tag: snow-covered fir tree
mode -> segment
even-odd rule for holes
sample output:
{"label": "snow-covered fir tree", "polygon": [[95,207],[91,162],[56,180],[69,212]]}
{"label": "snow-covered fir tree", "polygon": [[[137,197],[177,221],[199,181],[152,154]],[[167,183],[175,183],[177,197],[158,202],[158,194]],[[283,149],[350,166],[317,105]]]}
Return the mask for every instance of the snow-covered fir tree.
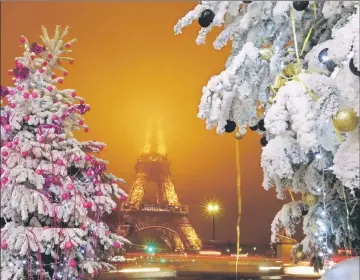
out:
{"label": "snow-covered fir tree", "polygon": [[275,186],[279,200],[289,196],[294,198],[292,202],[285,204],[276,216],[272,224],[272,242],[276,241],[279,230],[283,227],[288,235],[294,235],[296,225],[302,221],[305,237],[293,252],[296,260],[308,255],[316,269],[322,269],[325,260],[335,252],[336,248],[358,249],[360,228],[359,217],[359,119],[359,5],[357,1],[318,1],[202,1],[191,11],[178,21],[174,28],[176,34],[181,33],[182,29],[196,21],[202,27],[196,40],[197,44],[205,44],[206,35],[215,27],[223,28],[213,44],[219,50],[231,40],[232,49],[224,70],[220,74],[213,76],[203,88],[198,117],[206,121],[207,130],[216,128],[218,133],[231,132],[237,128],[236,135],[238,139],[245,134],[248,127],[262,135],[261,141],[262,147],[261,164],[264,172],[263,187],[267,190]]}
{"label": "snow-covered fir tree", "polygon": [[13,76],[13,86],[1,86],[2,105],[1,110],[1,218],[6,221],[1,231],[1,280],[16,279],[82,279],[95,276],[100,270],[112,267],[106,262],[110,253],[120,249],[127,240],[110,232],[108,226],[101,221],[102,214],[112,212],[117,206],[111,195],[124,199],[127,195],[117,186],[124,181],[106,172],[106,162],[96,156],[106,145],[95,141],[79,142],[73,137],[72,130],[83,129],[86,133],[88,129],[82,116],[91,109],[73,89],[65,89],[62,85],[68,73],[62,65],[66,63],[73,63],[71,47],[76,40],[63,41],[69,29],[62,30],[57,26],[53,38],[50,38],[46,29],[42,28],[41,44],[31,43],[22,35],[20,41],[25,50],[23,56],[15,58],[15,68],[8,73]]}

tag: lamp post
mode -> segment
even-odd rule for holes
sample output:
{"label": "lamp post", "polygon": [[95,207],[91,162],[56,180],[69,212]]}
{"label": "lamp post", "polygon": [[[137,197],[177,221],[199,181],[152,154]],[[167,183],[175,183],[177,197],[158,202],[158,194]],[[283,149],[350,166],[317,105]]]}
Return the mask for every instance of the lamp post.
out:
{"label": "lamp post", "polygon": [[216,203],[209,203],[206,208],[208,213],[211,214],[212,218],[213,226],[213,240],[215,240],[215,215],[219,212],[220,208],[218,204]]}

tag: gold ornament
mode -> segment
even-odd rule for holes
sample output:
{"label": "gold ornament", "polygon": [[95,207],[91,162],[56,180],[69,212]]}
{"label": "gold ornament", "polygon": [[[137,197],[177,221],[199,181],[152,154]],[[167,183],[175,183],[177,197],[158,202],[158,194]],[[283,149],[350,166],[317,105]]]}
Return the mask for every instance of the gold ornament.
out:
{"label": "gold ornament", "polygon": [[273,54],[270,48],[263,48],[259,50],[260,56],[260,57],[266,61],[270,61],[270,60],[273,55]]}
{"label": "gold ornament", "polygon": [[275,103],[275,96],[273,96],[269,97],[270,98],[266,101],[271,105]]}
{"label": "gold ornament", "polygon": [[296,252],[296,259],[300,261],[304,260],[305,259],[305,255],[303,251],[300,251]]}
{"label": "gold ornament", "polygon": [[281,75],[277,75],[275,79],[273,87],[276,89],[278,89],[282,87],[286,82],[286,81]]}
{"label": "gold ornament", "polygon": [[308,192],[304,194],[303,195],[303,202],[309,206],[313,206],[317,203],[318,197]]}
{"label": "gold ornament", "polygon": [[238,131],[236,131],[234,135],[235,139],[239,140],[243,138],[243,135]]}
{"label": "gold ornament", "polygon": [[288,64],[282,72],[282,74],[286,77],[290,78],[296,76],[301,73],[303,66],[301,62],[297,62],[297,63]]}
{"label": "gold ornament", "polygon": [[344,132],[349,132],[353,130],[357,127],[359,121],[359,117],[357,116],[355,111],[351,108],[346,108],[348,109],[343,109],[339,110],[333,118],[333,124],[335,128],[339,131]]}

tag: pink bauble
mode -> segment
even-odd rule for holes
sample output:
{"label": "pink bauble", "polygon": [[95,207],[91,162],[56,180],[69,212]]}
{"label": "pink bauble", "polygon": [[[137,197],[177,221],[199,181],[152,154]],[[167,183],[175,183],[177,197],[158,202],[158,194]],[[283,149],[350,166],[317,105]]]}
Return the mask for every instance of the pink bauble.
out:
{"label": "pink bauble", "polygon": [[8,178],[7,177],[3,177],[2,179],[1,177],[1,182],[2,184],[6,184],[8,182]]}
{"label": "pink bauble", "polygon": [[45,143],[45,138],[41,137],[39,139],[40,144],[41,143]]}
{"label": "pink bauble", "polygon": [[22,157],[27,157],[28,156],[28,152],[27,151],[23,151],[25,152],[22,152]]}
{"label": "pink bauble", "polygon": [[74,189],[74,185],[72,184],[68,184],[67,187],[68,190],[73,190]]}
{"label": "pink bauble", "polygon": [[86,161],[90,161],[91,160],[91,156],[90,155],[86,155],[85,158]]}
{"label": "pink bauble", "polygon": [[124,195],[122,195],[120,198],[121,201],[124,201],[128,198]]}
{"label": "pink bauble", "polygon": [[64,76],[68,76],[68,72],[66,70],[63,74]]}
{"label": "pink bauble", "polygon": [[12,129],[12,127],[11,126],[7,124],[8,125],[4,125],[6,126],[4,127],[6,131],[11,131]]}
{"label": "pink bauble", "polygon": [[13,75],[13,70],[8,70],[8,75]]}
{"label": "pink bauble", "polygon": [[78,162],[80,159],[78,156],[74,156],[74,162]]}
{"label": "pink bauble", "polygon": [[83,105],[84,104],[84,100],[80,100],[80,104]]}
{"label": "pink bauble", "polygon": [[13,90],[11,90],[10,89],[9,94],[13,96],[14,94],[15,96],[15,91]]}
{"label": "pink bauble", "polygon": [[99,196],[103,196],[103,192],[102,191],[98,191],[97,194]]}
{"label": "pink bauble", "polygon": [[11,108],[15,108],[16,106],[16,104],[14,103],[9,103],[9,105]]}
{"label": "pink bauble", "polygon": [[71,93],[71,95],[73,98],[76,97],[76,92],[75,91]]}
{"label": "pink bauble", "polygon": [[89,177],[91,177],[93,174],[92,169],[91,171],[90,169],[86,171],[86,175]]}
{"label": "pink bauble", "polygon": [[69,198],[69,194],[67,193],[63,193],[62,195],[62,199],[65,200],[67,200]]}
{"label": "pink bauble", "polygon": [[41,64],[45,67],[49,64],[47,63],[49,62],[45,61]]}
{"label": "pink bauble", "polygon": [[116,241],[114,243],[114,247],[118,249],[119,248],[121,247],[120,243]]}
{"label": "pink bauble", "polygon": [[64,164],[63,160],[59,159],[58,158],[56,162],[58,166],[59,165],[63,165]]}
{"label": "pink bauble", "polygon": [[20,43],[25,43],[25,41],[26,41],[24,36],[21,36],[20,39]]}
{"label": "pink bauble", "polygon": [[74,59],[73,59],[68,62],[72,65],[74,64]]}
{"label": "pink bauble", "polygon": [[57,77],[55,73],[52,73],[51,76],[52,79],[55,79]]}
{"label": "pink bauble", "polygon": [[25,99],[28,99],[30,96],[31,95],[27,92],[25,92],[23,96],[24,96]]}
{"label": "pink bauble", "polygon": [[84,123],[83,120],[79,120],[79,124],[81,127]]}
{"label": "pink bauble", "polygon": [[18,139],[15,139],[14,142],[15,145],[18,145],[19,143]]}
{"label": "pink bauble", "polygon": [[38,94],[33,92],[31,95],[33,98],[37,98],[38,96]]}
{"label": "pink bauble", "polygon": [[71,44],[67,43],[65,45],[66,48],[70,48],[71,46]]}
{"label": "pink bauble", "polygon": [[44,69],[43,68],[39,68],[38,70],[40,73],[44,73]]}
{"label": "pink bauble", "polygon": [[7,151],[3,151],[2,154],[2,156],[7,157],[8,156],[8,152]]}
{"label": "pink bauble", "polygon": [[25,121],[29,121],[30,117],[31,116],[25,115],[24,118]]}
{"label": "pink bauble", "polygon": [[33,60],[35,59],[35,56],[34,55],[30,55],[30,59]]}
{"label": "pink bauble", "polygon": [[86,134],[89,130],[89,128],[87,127],[86,128],[85,126],[84,131]]}
{"label": "pink bauble", "polygon": [[36,174],[41,175],[43,174],[43,172],[40,168],[39,170],[36,170]]}
{"label": "pink bauble", "polygon": [[92,206],[92,202],[88,201],[90,202],[87,202],[87,208],[91,208]]}
{"label": "pink bauble", "polygon": [[113,206],[112,211],[115,211],[116,209],[116,207],[114,207]]}
{"label": "pink bauble", "polygon": [[73,268],[76,267],[76,261],[72,259],[69,263],[69,266]]}
{"label": "pink bauble", "polygon": [[52,92],[53,88],[50,86],[48,86],[47,89],[49,92]]}
{"label": "pink bauble", "polygon": [[49,229],[49,226],[45,226],[44,225],[43,230],[45,230]]}
{"label": "pink bauble", "polygon": [[3,249],[7,249],[7,244],[6,240],[2,240],[1,243],[1,248]]}
{"label": "pink bauble", "polygon": [[105,231],[105,235],[108,236],[110,235],[110,231]]}
{"label": "pink bauble", "polygon": [[73,246],[72,242],[68,241],[65,243],[65,249],[71,249]]}
{"label": "pink bauble", "polygon": [[49,60],[50,59],[54,58],[53,57],[53,56],[50,52],[48,55]]}
{"label": "pink bauble", "polygon": [[59,116],[54,114],[52,117],[52,120],[58,120],[59,118]]}
{"label": "pink bauble", "polygon": [[8,146],[6,147],[10,149],[14,146],[13,145],[11,142],[7,142],[6,146]]}
{"label": "pink bauble", "polygon": [[63,79],[58,79],[58,83],[62,84],[63,83]]}

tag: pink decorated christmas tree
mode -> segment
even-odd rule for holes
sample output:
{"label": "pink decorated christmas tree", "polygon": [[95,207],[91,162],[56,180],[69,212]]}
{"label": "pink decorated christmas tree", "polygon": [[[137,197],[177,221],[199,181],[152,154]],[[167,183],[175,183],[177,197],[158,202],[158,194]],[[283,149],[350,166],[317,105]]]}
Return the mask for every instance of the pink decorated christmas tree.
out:
{"label": "pink decorated christmas tree", "polygon": [[72,131],[81,129],[88,132],[82,116],[91,109],[76,93],[74,89],[65,89],[62,84],[68,73],[62,65],[73,62],[71,47],[76,40],[64,41],[68,28],[61,32],[57,25],[53,38],[49,37],[46,29],[42,27],[41,44],[29,42],[23,35],[20,40],[25,50],[23,56],[15,58],[15,68],[8,73],[13,76],[13,86],[1,86],[2,105],[7,104],[1,108],[1,218],[6,222],[1,231],[1,279],[81,279],[96,275],[100,270],[111,267],[106,262],[111,253],[121,248],[128,240],[111,233],[106,225],[100,220],[104,213],[110,213],[116,209],[117,203],[113,201],[112,196],[122,199],[126,198],[124,191],[116,183],[124,181],[106,172],[106,162],[96,157],[106,144],[92,141],[80,142],[73,137]]}

